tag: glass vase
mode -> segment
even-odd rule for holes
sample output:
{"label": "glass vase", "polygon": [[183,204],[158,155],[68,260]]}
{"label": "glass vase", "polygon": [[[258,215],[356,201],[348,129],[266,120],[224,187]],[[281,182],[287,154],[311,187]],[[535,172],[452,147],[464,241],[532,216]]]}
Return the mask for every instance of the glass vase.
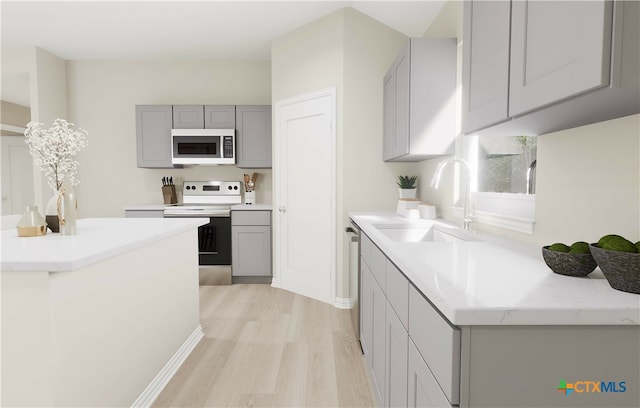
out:
{"label": "glass vase", "polygon": [[77,207],[77,202],[74,190],[72,184],[65,180],[59,190],[57,198],[57,214],[59,221],[60,235],[76,235]]}
{"label": "glass vase", "polygon": [[45,211],[45,217],[46,223],[49,229],[54,233],[59,233],[59,223],[57,207],[58,193],[56,190],[50,198],[47,203]]}

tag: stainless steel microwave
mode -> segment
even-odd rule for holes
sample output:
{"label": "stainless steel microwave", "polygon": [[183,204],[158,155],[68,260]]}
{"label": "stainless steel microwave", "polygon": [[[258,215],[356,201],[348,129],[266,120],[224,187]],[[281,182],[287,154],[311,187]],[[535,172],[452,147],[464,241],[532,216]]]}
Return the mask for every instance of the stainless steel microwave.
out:
{"label": "stainless steel microwave", "polygon": [[190,165],[206,165],[229,164],[235,164],[235,129],[173,129],[171,132],[171,152],[173,164]]}

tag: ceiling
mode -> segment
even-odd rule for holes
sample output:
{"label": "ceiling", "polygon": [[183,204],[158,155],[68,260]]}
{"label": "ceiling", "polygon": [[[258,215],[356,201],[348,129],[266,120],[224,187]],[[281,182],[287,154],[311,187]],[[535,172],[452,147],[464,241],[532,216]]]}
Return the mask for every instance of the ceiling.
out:
{"label": "ceiling", "polygon": [[213,1],[3,1],[1,6],[2,46],[38,46],[66,60],[103,59],[238,60],[269,60],[271,40],[340,8],[351,7],[411,37],[420,37],[447,1]]}
{"label": "ceiling", "polygon": [[[432,0],[412,1],[223,1],[210,0],[188,1],[2,1],[0,5],[2,46],[38,46],[65,60],[108,59],[165,60],[270,60],[271,40],[343,7],[351,7],[410,37],[421,37],[447,1]],[[4,73],[2,80],[2,100],[29,107],[29,90],[28,77]]]}

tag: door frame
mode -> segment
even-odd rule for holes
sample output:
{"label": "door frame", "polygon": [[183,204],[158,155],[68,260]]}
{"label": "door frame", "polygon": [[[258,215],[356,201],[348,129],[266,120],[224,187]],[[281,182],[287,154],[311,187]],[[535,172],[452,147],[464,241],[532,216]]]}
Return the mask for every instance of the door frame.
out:
{"label": "door frame", "polygon": [[281,143],[279,130],[282,123],[280,116],[284,107],[322,97],[329,96],[332,104],[330,111],[331,118],[330,131],[330,176],[331,184],[329,194],[331,227],[330,255],[331,259],[330,282],[330,297],[326,301],[334,306],[336,299],[337,243],[337,147],[337,128],[336,124],[337,114],[337,98],[336,85],[303,94],[278,100],[274,102],[273,129],[273,184],[274,188],[273,225],[273,240],[274,258],[272,286],[278,288],[282,288],[281,276],[284,263],[282,257],[280,244],[284,235],[281,230],[282,214],[280,210],[283,200],[283,193],[279,182],[283,174],[278,162],[282,154],[283,143]]}

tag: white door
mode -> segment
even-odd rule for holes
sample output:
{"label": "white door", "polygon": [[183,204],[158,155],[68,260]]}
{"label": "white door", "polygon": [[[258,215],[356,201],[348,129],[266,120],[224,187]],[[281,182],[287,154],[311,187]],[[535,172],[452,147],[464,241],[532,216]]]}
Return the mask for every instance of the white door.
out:
{"label": "white door", "polygon": [[[27,206],[34,205],[33,168],[33,162],[27,146],[25,142],[25,138],[21,136],[0,136],[2,155],[1,159],[2,183],[2,215],[23,214]],[[44,209],[39,208],[40,213],[44,214]]]}
{"label": "white door", "polygon": [[336,239],[336,146],[335,118],[336,114],[336,92],[334,87],[309,94],[277,101],[275,105],[274,169],[275,201],[274,245],[275,261],[273,285],[302,295],[333,304],[335,299]]}

